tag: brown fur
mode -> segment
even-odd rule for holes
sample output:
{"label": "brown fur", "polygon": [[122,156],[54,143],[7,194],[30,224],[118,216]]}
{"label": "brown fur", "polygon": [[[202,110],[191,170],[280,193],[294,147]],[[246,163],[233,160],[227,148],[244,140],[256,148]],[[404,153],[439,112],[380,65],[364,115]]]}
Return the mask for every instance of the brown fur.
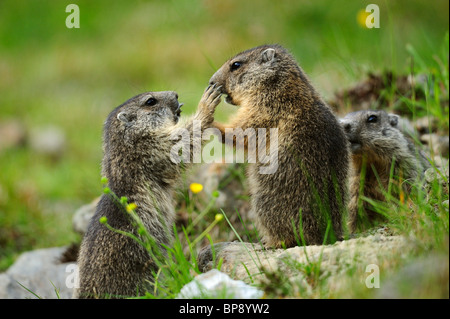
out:
{"label": "brown fur", "polygon": [[[125,102],[110,113],[104,125],[104,156],[102,164],[103,176],[108,177],[108,186],[118,197],[127,196],[128,202],[137,204],[136,213],[152,236],[164,255],[163,245],[170,245],[173,236],[172,227],[175,216],[173,197],[174,187],[180,176],[180,166],[171,160],[170,151],[176,142],[171,134],[178,128],[186,128],[191,132],[193,120],[200,120],[203,128],[211,126],[215,107],[220,101],[220,92],[209,86],[201,100],[196,115],[185,123],[177,123],[181,105],[177,102],[178,95],[174,92],[151,92],[138,95]],[[141,295],[146,291],[154,280],[152,272],[159,270],[146,249],[133,239],[109,229],[98,221],[103,216],[107,217],[108,224],[115,228],[138,236],[136,229],[126,212],[110,196],[105,194],[98,204],[96,212],[89,225],[82,243],[78,259],[80,286],[74,293],[74,297],[83,298],[115,298]],[[145,105],[151,97],[158,101],[154,106]]]}
{"label": "brown fur", "polygon": [[[215,122],[215,126],[221,130],[223,137],[227,127],[236,128],[278,128],[278,170],[273,174],[259,174],[260,163],[249,165],[248,173],[252,207],[253,212],[256,216],[258,229],[264,236],[265,245],[270,247],[295,246],[300,240],[299,230],[300,210],[302,217],[302,230],[307,244],[322,244],[329,219],[332,222],[328,242],[342,237],[342,215],[346,202],[346,183],[349,159],[347,144],[343,130],[329,107],[325,104],[291,54],[279,45],[265,45],[245,51],[228,60],[211,78],[210,82],[222,86],[222,92],[227,95],[226,102],[240,106],[236,116],[226,125]],[[240,62],[241,66],[233,70],[234,62]],[[293,223],[297,230],[296,234]]]}
{"label": "brown fur", "polygon": [[[360,199],[361,195],[376,201],[385,201],[385,196],[382,190],[387,191],[390,182],[395,182],[394,186],[400,184],[403,192],[409,192],[411,183],[423,175],[424,170],[430,166],[424,155],[415,148],[413,142],[405,137],[398,127],[398,116],[381,111],[368,110],[349,113],[341,121],[350,143],[352,154],[352,172],[350,178],[349,227],[351,232],[370,226],[377,220],[385,220],[382,216],[376,212],[368,202]],[[391,177],[391,168],[394,160],[393,174]],[[363,190],[361,184],[363,179]]]}

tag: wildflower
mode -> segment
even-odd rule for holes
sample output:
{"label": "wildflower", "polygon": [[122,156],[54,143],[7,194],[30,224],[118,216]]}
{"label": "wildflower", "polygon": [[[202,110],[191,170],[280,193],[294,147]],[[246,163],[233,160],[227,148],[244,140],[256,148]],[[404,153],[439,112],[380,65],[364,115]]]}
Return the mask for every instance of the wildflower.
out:
{"label": "wildflower", "polygon": [[223,214],[219,214],[221,213],[215,215],[215,220],[199,235],[192,243],[193,246],[197,244],[200,240],[210,232],[214,226],[215,226],[224,218]]}
{"label": "wildflower", "polygon": [[102,224],[106,224],[107,222],[107,217],[106,216],[102,216],[99,220],[100,223]]}
{"label": "wildflower", "polygon": [[111,191],[109,187],[105,187],[103,190],[103,191],[105,194],[109,194]]}
{"label": "wildflower", "polygon": [[129,203],[131,204],[126,205],[126,210],[129,214],[130,213],[136,209],[137,207],[138,206],[134,203]]}
{"label": "wildflower", "polygon": [[103,184],[107,184],[108,183],[108,179],[106,177],[102,177],[101,179],[101,183]]}
{"label": "wildflower", "polygon": [[202,191],[203,189],[203,185],[198,183],[191,183],[190,185],[190,189],[192,192],[192,193],[196,194]]}
{"label": "wildflower", "polygon": [[366,22],[367,18],[368,17],[370,13],[365,11],[366,10],[362,9],[358,11],[357,16],[357,21],[360,26],[364,28],[367,28]]}

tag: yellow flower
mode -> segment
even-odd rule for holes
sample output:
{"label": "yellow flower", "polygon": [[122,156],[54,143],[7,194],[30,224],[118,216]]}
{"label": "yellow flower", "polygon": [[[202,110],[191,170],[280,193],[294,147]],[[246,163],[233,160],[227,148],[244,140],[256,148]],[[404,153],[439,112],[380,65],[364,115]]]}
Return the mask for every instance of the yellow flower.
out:
{"label": "yellow flower", "polygon": [[215,217],[215,221],[217,222],[221,222],[219,221],[223,220],[224,217],[223,214],[216,214]]}
{"label": "yellow flower", "polygon": [[202,191],[203,189],[203,185],[198,183],[191,183],[190,186],[190,190],[195,194],[196,194]]}
{"label": "yellow flower", "polygon": [[357,16],[357,21],[360,26],[364,28],[367,28],[366,24],[366,20],[370,13],[365,11],[365,9],[362,9],[358,11]]}
{"label": "yellow flower", "polygon": [[138,206],[134,203],[129,203],[131,204],[126,205],[126,210],[129,214],[130,213],[136,209],[137,207]]}

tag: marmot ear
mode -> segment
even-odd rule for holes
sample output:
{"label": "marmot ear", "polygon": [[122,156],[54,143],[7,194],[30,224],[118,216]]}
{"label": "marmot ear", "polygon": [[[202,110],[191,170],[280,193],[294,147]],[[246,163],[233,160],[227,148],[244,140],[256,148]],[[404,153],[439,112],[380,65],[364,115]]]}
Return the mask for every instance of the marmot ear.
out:
{"label": "marmot ear", "polygon": [[129,125],[132,119],[131,119],[129,114],[123,111],[123,112],[118,113],[117,118],[119,120],[125,124]]}
{"label": "marmot ear", "polygon": [[394,114],[390,114],[388,115],[389,119],[389,124],[390,122],[391,126],[396,127],[398,123],[399,117],[398,115]]}
{"label": "marmot ear", "polygon": [[262,52],[262,62],[264,63],[269,62],[273,60],[275,56],[275,50],[272,48],[268,48]]}

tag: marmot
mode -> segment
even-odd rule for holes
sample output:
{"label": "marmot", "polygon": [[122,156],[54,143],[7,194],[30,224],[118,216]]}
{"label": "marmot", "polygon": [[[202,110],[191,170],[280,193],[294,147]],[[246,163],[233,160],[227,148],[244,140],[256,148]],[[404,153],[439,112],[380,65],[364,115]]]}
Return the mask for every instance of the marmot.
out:
{"label": "marmot", "polygon": [[[174,188],[181,174],[180,166],[171,159],[171,151],[177,140],[173,139],[173,132],[180,127],[192,131],[193,120],[199,120],[203,129],[212,125],[215,106],[220,102],[220,92],[210,85],[205,92],[199,104],[198,111],[186,124],[178,123],[182,105],[177,101],[178,95],[174,92],[148,92],[133,97],[112,111],[104,124],[102,174],[107,178],[109,189],[119,197],[126,196],[129,202],[137,204],[136,213],[158,246],[169,245],[173,237],[172,226],[175,217],[174,206]],[[82,242],[78,259],[79,273],[79,289],[75,290],[74,297],[83,298],[117,298],[135,296],[144,294],[154,280],[152,271],[157,271],[155,263],[146,249],[133,239],[111,230],[99,222],[99,218],[106,217],[108,224],[117,229],[139,236],[130,218],[125,211],[110,195],[104,194],[99,202]]]}
{"label": "marmot", "polygon": [[346,138],[343,130],[335,116],[313,87],[304,72],[290,53],[279,45],[263,45],[240,53],[227,61],[210,79],[210,83],[220,85],[228,103],[240,106],[235,117],[226,126],[216,122],[213,125],[221,131],[224,143],[233,142],[225,140],[226,128],[240,128],[244,130],[248,128],[278,128],[278,139],[268,143],[278,143],[278,168],[273,174],[261,174],[259,170],[263,163],[248,164],[249,189],[251,196],[252,212],[255,216],[257,229],[263,236],[263,242],[266,247],[290,247],[301,243],[300,224],[306,244],[323,244],[328,224],[332,225],[327,238],[328,243],[342,238],[342,219],[346,204],[349,152]]}
{"label": "marmot", "polygon": [[[362,230],[376,221],[384,218],[374,210],[368,202],[360,199],[360,195],[379,201],[386,200],[383,192],[388,190],[389,183],[392,177],[402,184],[403,191],[408,191],[412,182],[416,181],[430,165],[424,154],[414,147],[414,143],[401,132],[399,125],[399,115],[389,114],[381,110],[366,110],[349,113],[340,121],[347,135],[351,150],[352,172],[349,181],[350,200],[349,205],[349,231],[354,232],[358,229]],[[393,167],[393,175],[390,174]]]}

